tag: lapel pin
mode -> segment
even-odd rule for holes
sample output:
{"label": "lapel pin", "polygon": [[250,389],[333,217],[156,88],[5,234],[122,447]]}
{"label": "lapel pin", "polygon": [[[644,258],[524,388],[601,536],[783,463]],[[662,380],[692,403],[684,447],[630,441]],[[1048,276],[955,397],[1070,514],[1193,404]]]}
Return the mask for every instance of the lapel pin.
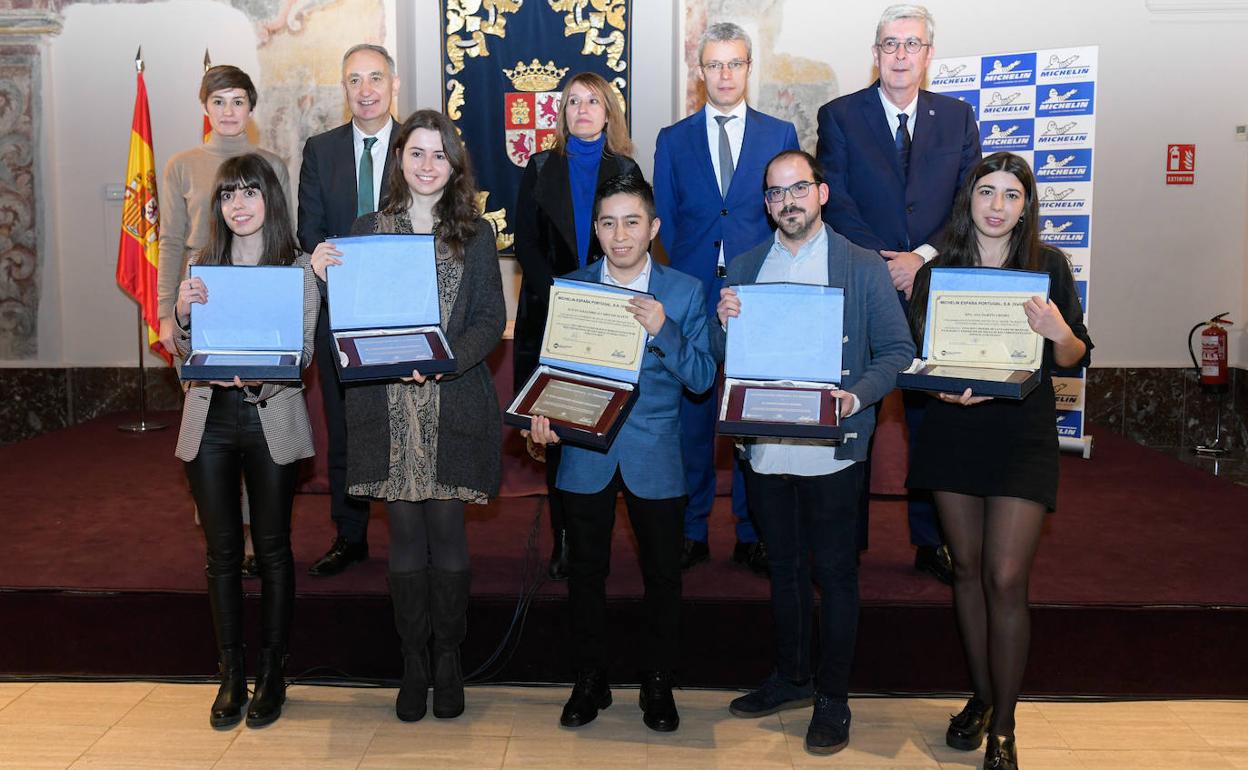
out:
{"label": "lapel pin", "polygon": [[935,114],[935,110],[933,109],[929,109],[929,116],[934,116]]}

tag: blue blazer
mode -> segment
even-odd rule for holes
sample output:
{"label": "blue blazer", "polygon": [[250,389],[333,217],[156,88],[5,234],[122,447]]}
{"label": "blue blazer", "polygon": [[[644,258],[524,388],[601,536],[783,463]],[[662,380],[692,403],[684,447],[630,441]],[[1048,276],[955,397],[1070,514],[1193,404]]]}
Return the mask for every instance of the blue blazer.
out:
{"label": "blue blazer", "polygon": [[[852,244],[849,240],[827,227],[829,286],[844,288],[842,372],[840,387],[858,397],[861,409],[841,423],[846,430],[846,442],[834,452],[838,459],[865,460],[875,422],[875,409],[869,408],[894,388],[898,373],[910,365],[916,349],[906,319],[898,302],[886,267],[877,254]],[[767,241],[741,256],[728,267],[727,282],[732,285],[755,283],[774,241]],[[720,362],[725,356],[726,334],[716,321],[711,331],[713,353]]]}
{"label": "blue blazer", "polygon": [[[707,318],[702,296],[702,286],[691,277],[652,260],[649,290],[663,305],[667,319],[657,335],[649,340],[642,364],[636,402],[609,449],[604,452],[568,445],[563,447],[556,484],[559,489],[587,495],[603,490],[619,468],[625,485],[633,494],[646,499],[680,498],[686,491],[681,449],[679,413],[683,392],[686,388],[696,394],[707,391],[713,384],[717,367],[710,348]],[[601,260],[564,277],[599,283],[606,262]]]}
{"label": "blue blazer", "polygon": [[972,107],[963,101],[921,90],[918,96],[908,179],[904,179],[876,84],[826,103],[818,112],[817,157],[827,177],[831,195],[822,216],[835,231],[867,249],[909,251],[927,242],[939,249],[956,193],[969,170],[981,157],[979,134]]}
{"label": "blue blazer", "polygon": [[672,266],[700,280],[704,288],[704,301],[708,310],[715,308],[722,282],[715,274],[722,241],[726,263],[770,236],[771,230],[762,196],[765,165],[778,153],[787,149],[800,149],[794,125],[747,107],[745,130],[742,146],[727,197],[721,195],[707,140],[707,120],[704,108],[658,133],[654,165],[654,191],[661,224],[660,236]]}

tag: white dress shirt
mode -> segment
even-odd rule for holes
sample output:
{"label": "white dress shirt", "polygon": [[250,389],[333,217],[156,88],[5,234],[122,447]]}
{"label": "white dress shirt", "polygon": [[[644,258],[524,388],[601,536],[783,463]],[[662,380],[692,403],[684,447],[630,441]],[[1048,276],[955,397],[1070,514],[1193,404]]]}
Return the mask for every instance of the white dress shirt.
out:
{"label": "white dress shirt", "polygon": [[[706,115],[708,147],[716,182],[720,179],[719,142],[719,123],[714,116],[731,115],[734,119],[725,122],[724,130],[727,135],[733,160],[734,170],[738,167],[745,130],[745,123],[747,112],[747,103],[743,98],[740,103],[727,113],[719,111],[708,101],[704,108]],[[721,267],[725,265],[725,257],[721,238],[718,263]]]}
{"label": "white dress shirt", "polygon": [[601,276],[603,284],[622,288],[643,293],[649,293],[648,289],[652,265],[651,257],[647,251],[644,265],[641,271],[633,280],[626,284],[620,283],[612,276],[608,267],[608,261],[605,256],[601,259],[602,269]]}
{"label": "white dress shirt", "polygon": [[[384,175],[386,156],[388,150],[393,124],[393,120],[387,119],[383,128],[374,135],[377,139],[370,150],[373,166],[373,211],[378,210]],[[360,162],[364,149],[364,140],[366,136],[352,120],[353,153],[354,157],[354,171],[353,176],[357,176],[356,180],[358,189],[358,171]]]}

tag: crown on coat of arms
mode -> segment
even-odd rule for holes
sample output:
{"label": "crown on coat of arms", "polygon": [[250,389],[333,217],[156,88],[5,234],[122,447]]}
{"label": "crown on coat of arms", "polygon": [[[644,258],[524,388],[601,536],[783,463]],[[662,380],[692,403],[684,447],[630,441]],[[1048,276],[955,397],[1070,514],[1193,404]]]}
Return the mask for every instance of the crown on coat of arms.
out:
{"label": "crown on coat of arms", "polygon": [[569,68],[558,68],[551,60],[543,66],[536,57],[528,66],[520,60],[514,69],[504,69],[505,75],[509,78],[516,89],[527,92],[539,92],[555,90]]}

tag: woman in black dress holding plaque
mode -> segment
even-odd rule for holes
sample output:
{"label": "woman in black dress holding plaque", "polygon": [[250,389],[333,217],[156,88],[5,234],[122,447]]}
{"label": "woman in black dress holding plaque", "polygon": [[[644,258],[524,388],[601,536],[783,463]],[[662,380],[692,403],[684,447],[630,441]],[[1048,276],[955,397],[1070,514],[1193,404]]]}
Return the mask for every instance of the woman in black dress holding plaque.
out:
{"label": "woman in black dress holding plaque", "polygon": [[[604,78],[590,71],[572,75],[562,91],[555,125],[554,146],[532,155],[524,169],[514,210],[515,224],[514,252],[523,272],[514,328],[514,388],[519,392],[537,366],[545,327],[549,291],[554,277],[563,275],[602,258],[602,247],[592,233],[592,209],[596,189],[604,181],[623,174],[642,175],[632,157],[633,147],[618,96]],[[554,545],[547,574],[557,581],[569,577],[564,506],[555,482],[562,448],[552,444],[544,449],[549,508]]]}
{"label": "woman in black dress holding plaque", "polygon": [[[493,227],[480,216],[471,161],[453,123],[439,112],[420,109],[396,130],[390,146],[397,158],[387,179],[389,204],[381,211],[358,218],[352,228],[352,235],[379,233],[432,233],[436,238],[436,270],[441,324],[457,362],[456,372],[425,378],[416,372],[398,382],[354,385],[345,390],[348,431],[348,494],[385,501],[390,525],[389,582],[405,664],[395,712],[402,721],[417,721],[425,716],[428,698],[430,637],[432,641],[433,714],[438,718],[457,718],[465,708],[459,649],[465,634],[469,586],[468,553],[464,519],[466,503],[484,503],[498,492],[501,479],[501,418],[492,378],[484,359],[500,341],[505,324],[505,309]],[[315,249],[312,263],[320,279],[341,254],[327,241]]]}
{"label": "woman in black dress holding plaque", "polygon": [[[182,459],[203,526],[207,550],[206,576],[222,681],[209,718],[213,727],[228,728],[240,722],[247,699],[243,642],[243,590],[244,528],[240,492],[242,479],[251,493],[251,526],[261,583],[261,649],[255,691],[246,715],[248,727],[264,726],[279,718],[285,697],[284,672],[295,590],[290,531],[293,500],[298,479],[298,461],[314,454],[311,428],[301,384],[243,383],[236,376],[233,382],[193,382],[188,386],[175,455]],[[226,159],[217,169],[205,247],[191,258],[196,265],[245,265],[298,266],[304,269],[302,364],[310,364],[320,296],[306,256],[298,251],[284,191],[267,158],[255,153]],[[173,311],[175,345],[180,363],[190,354],[190,305],[211,301],[203,279],[185,277],[178,285]]]}
{"label": "woman in black dress holding plaque", "polygon": [[968,388],[962,395],[938,394],[930,402],[912,457],[907,487],[932,490],[955,565],[954,604],[974,692],[963,711],[952,718],[946,737],[949,746],[964,750],[976,750],[989,734],[984,768],[1017,768],[1013,718],[1029,647],[1028,579],[1046,514],[1056,506],[1059,454],[1051,367],[1086,367],[1091,346],[1068,258],[1060,250],[1042,243],[1038,234],[1038,206],[1034,178],[1025,160],[1001,151],[983,159],[972,170],[954,202],[944,251],[917,274],[910,307],[912,327],[921,348],[931,268],[955,266],[1003,267],[1048,272],[1051,282],[1049,301],[1035,296],[1023,305],[1030,328],[1045,339],[1040,384],[1021,401],[975,397]]}

